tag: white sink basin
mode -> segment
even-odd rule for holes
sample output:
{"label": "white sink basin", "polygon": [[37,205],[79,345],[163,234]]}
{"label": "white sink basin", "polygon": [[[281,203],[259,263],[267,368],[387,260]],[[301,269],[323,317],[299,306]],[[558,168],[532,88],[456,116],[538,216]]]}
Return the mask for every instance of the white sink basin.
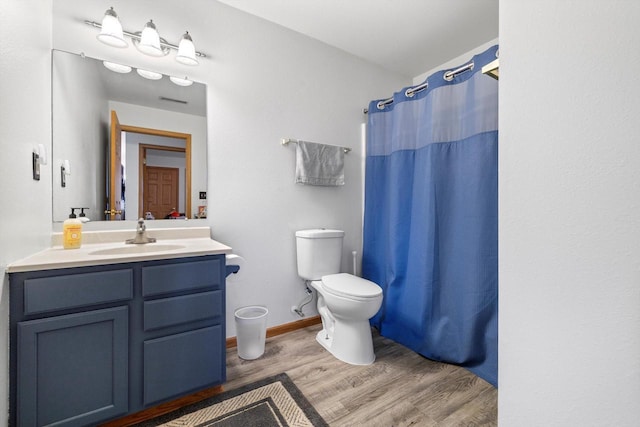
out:
{"label": "white sink basin", "polygon": [[143,254],[164,251],[176,250],[185,248],[185,245],[171,244],[162,244],[148,243],[146,244],[127,244],[126,246],[97,250],[87,253],[90,255],[115,255],[138,254]]}

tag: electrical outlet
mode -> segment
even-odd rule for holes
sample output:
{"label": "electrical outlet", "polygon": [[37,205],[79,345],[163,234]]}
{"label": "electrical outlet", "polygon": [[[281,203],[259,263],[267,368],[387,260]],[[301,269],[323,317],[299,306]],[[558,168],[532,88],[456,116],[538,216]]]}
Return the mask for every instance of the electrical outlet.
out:
{"label": "electrical outlet", "polygon": [[207,195],[206,191],[203,191],[199,192],[199,199],[201,200],[205,200],[207,199]]}

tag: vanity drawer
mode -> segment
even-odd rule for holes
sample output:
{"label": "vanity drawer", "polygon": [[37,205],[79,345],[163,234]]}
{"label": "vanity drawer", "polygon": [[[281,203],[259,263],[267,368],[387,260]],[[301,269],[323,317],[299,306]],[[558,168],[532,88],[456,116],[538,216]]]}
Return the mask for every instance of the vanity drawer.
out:
{"label": "vanity drawer", "polygon": [[222,290],[180,296],[144,302],[144,329],[145,331],[202,320],[218,318],[221,323],[222,315]]}
{"label": "vanity drawer", "polygon": [[142,272],[142,295],[145,297],[175,292],[179,292],[205,288],[210,288],[221,289],[224,278],[222,271],[224,268],[224,257],[219,257],[214,259],[209,259],[201,261],[193,261],[182,263],[147,266],[143,267]]}
{"label": "vanity drawer", "polygon": [[128,269],[89,273],[73,274],[41,278],[25,279],[24,284],[24,311],[25,315],[111,302],[128,300],[133,298],[133,271]]}
{"label": "vanity drawer", "polygon": [[225,380],[226,374],[225,368],[224,329],[223,324],[145,341],[143,345],[144,374],[143,401],[145,406],[221,383]]}

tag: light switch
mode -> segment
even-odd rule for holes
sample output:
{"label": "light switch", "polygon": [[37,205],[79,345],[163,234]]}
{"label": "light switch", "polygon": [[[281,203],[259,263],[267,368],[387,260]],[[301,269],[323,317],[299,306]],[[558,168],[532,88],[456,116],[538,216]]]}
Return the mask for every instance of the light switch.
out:
{"label": "light switch", "polygon": [[33,179],[39,181],[40,179],[40,158],[38,154],[34,151],[32,154],[32,163],[33,175]]}

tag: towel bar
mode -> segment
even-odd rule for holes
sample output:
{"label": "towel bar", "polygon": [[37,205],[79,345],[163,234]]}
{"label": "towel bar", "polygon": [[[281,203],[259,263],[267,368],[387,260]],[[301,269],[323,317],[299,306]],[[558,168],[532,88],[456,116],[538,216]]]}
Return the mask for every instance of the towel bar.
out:
{"label": "towel bar", "polygon": [[[281,140],[281,145],[287,146],[289,143],[296,143],[300,140],[288,138],[284,138],[282,139]],[[345,147],[340,147],[343,149],[344,153],[349,153],[351,150],[351,148]]]}

